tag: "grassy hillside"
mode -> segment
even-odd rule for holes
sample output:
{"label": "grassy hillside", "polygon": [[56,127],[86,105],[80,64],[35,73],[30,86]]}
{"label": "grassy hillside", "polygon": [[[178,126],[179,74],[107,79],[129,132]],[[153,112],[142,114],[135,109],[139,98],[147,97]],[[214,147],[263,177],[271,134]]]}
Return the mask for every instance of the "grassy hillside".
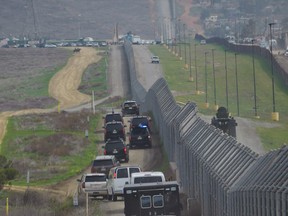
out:
{"label": "grassy hillside", "polygon": [[[123,34],[131,31],[141,35],[145,38],[152,38],[153,34],[153,27],[150,18],[151,8],[148,0],[80,0],[56,0],[42,1],[36,0],[32,1],[28,0],[9,0],[2,3],[0,9],[1,18],[0,21],[0,37],[6,37],[10,35],[15,36],[28,36],[35,37],[35,27],[40,37],[56,39],[73,39],[88,36],[98,39],[113,39],[114,26],[119,23],[119,34]],[[35,26],[34,24],[33,7],[35,14]]]}

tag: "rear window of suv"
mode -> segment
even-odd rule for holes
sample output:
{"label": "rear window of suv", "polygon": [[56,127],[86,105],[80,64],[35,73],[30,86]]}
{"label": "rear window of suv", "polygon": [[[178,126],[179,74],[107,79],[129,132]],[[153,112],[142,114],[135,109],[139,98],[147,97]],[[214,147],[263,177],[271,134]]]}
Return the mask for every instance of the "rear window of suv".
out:
{"label": "rear window of suv", "polygon": [[111,160],[94,160],[93,162],[93,166],[109,166],[113,165],[113,161]]}
{"label": "rear window of suv", "polygon": [[115,142],[111,143],[106,143],[105,148],[106,150],[110,151],[114,149],[119,149],[124,147],[124,144],[121,142]]}
{"label": "rear window of suv", "polygon": [[126,102],[124,105],[125,108],[133,106],[136,106],[137,105],[136,102]]}
{"label": "rear window of suv", "polygon": [[131,133],[139,135],[145,135],[149,132],[147,132],[147,128],[136,127],[132,129]]}
{"label": "rear window of suv", "polygon": [[138,117],[136,118],[132,118],[131,123],[132,125],[136,125],[137,126],[141,123],[145,125],[148,125],[148,119],[145,117]]}
{"label": "rear window of suv", "polygon": [[107,124],[105,129],[108,131],[118,130],[118,131],[123,129],[123,125],[120,123],[116,123],[114,124]]}
{"label": "rear window of suv", "polygon": [[108,122],[117,121],[121,121],[122,123],[122,119],[123,120],[121,115],[119,114],[107,114],[105,117],[105,122],[107,123]]}

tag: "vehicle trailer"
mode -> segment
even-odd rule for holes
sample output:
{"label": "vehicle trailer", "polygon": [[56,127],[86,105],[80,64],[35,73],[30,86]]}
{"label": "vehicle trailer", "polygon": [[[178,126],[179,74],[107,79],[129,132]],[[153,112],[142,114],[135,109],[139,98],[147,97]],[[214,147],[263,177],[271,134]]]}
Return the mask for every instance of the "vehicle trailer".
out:
{"label": "vehicle trailer", "polygon": [[154,183],[140,184],[132,184],[124,186],[124,214],[127,216],[141,216],[158,215],[181,216],[181,206],[179,196],[179,184],[175,181],[171,181],[169,182]]}

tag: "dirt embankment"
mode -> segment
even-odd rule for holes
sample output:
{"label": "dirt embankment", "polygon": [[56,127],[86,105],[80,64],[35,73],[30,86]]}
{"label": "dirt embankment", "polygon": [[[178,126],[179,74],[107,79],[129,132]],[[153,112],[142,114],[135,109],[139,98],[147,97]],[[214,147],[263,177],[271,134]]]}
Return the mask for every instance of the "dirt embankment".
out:
{"label": "dirt embankment", "polygon": [[193,0],[177,0],[178,4],[183,7],[184,12],[183,13],[181,16],[181,20],[186,24],[188,29],[193,29],[199,34],[203,34],[203,29],[200,23],[199,22],[199,18],[198,16],[194,16],[190,14],[190,11],[193,6]]}
{"label": "dirt embankment", "polygon": [[74,54],[69,60],[66,66],[54,76],[51,80],[49,84],[49,95],[59,101],[59,106],[51,109],[30,109],[10,112],[6,112],[0,113],[0,145],[6,132],[6,128],[8,117],[17,115],[21,115],[33,113],[44,113],[54,111],[58,109],[63,109],[75,106],[90,101],[91,97],[87,95],[83,94],[78,91],[78,88],[80,84],[82,75],[87,67],[91,64],[96,63],[101,57],[97,55],[97,51],[92,48],[82,48],[80,53]]}

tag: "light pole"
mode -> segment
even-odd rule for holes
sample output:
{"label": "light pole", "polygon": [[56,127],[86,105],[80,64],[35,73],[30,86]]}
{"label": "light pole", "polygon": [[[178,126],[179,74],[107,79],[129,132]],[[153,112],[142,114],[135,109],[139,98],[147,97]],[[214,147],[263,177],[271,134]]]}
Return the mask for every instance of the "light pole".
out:
{"label": "light pole", "polygon": [[216,77],[215,73],[214,58],[214,53],[215,49],[212,49],[212,65],[213,75],[214,89],[214,107],[216,111],[218,110],[218,106],[216,100]]}
{"label": "light pole", "polygon": [[255,67],[254,52],[254,40],[255,42],[254,38],[251,42],[252,42],[252,60],[253,74],[253,78],[254,94],[254,112],[255,118],[259,118],[257,111],[257,101],[256,86],[256,80]]}
{"label": "light pole", "polygon": [[207,81],[208,77],[207,72],[207,54],[210,52],[205,52],[205,107],[207,108],[209,107],[208,98],[208,90]]}
{"label": "light pole", "polygon": [[197,64],[197,52],[196,48],[197,44],[195,42],[194,47],[194,53],[195,67],[195,75],[196,83],[195,81],[196,87],[196,94],[198,95],[199,94],[198,85],[198,79]]}
{"label": "light pole", "polygon": [[272,82],[272,101],[273,107],[272,120],[274,120],[278,121],[279,119],[278,113],[276,113],[275,99],[275,95],[274,80],[274,76],[273,59],[273,50],[272,46],[273,48],[272,40],[273,36],[272,38],[272,26],[276,24],[277,23],[269,23],[270,31],[270,60],[271,66]]}
{"label": "light pole", "polygon": [[192,69],[191,65],[192,67],[191,63],[192,59],[191,61],[191,37],[192,37],[190,33],[189,37],[190,35],[189,40],[189,67],[190,75],[189,80],[192,81],[193,81],[192,73]]}
{"label": "light pole", "polygon": [[178,41],[179,45],[179,56],[180,60],[182,60],[181,51],[181,43],[180,45],[181,41],[181,23],[180,25],[181,20],[179,18],[178,21],[178,33],[179,31],[178,38],[179,43]]}
{"label": "light pole", "polygon": [[78,14],[78,39],[81,39],[81,31],[80,20],[82,15],[80,14]]}
{"label": "light pole", "polygon": [[186,33],[185,32],[186,28],[186,24],[184,22],[183,27],[183,33],[184,47],[184,51],[185,65],[185,69],[188,69],[187,59],[186,48]]}
{"label": "light pole", "polygon": [[223,51],[225,52],[225,56],[224,54],[225,60],[225,75],[226,89],[226,103],[227,111],[229,111],[228,102],[228,78],[227,63],[227,55],[226,57],[227,50]]}
{"label": "light pole", "polygon": [[239,54],[235,53],[235,71],[236,85],[236,92],[237,106],[237,116],[239,116],[239,97],[238,82],[238,78],[237,63],[237,55]]}

